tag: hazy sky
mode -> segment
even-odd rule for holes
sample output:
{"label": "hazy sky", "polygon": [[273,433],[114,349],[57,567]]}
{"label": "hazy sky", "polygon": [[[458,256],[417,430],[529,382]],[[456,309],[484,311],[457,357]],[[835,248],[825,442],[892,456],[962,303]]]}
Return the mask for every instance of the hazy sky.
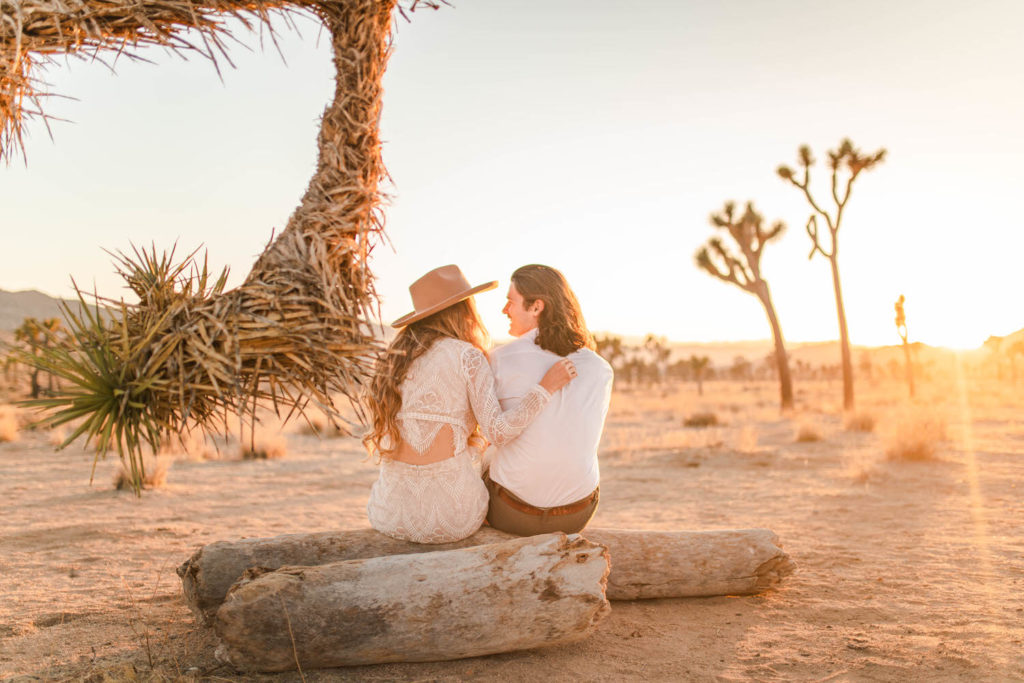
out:
{"label": "hazy sky", "polygon": [[[819,256],[807,261],[806,202],[774,174],[779,163],[795,163],[798,145],[808,142],[820,158],[846,135],[865,151],[887,148],[887,162],[857,180],[840,235],[840,263],[852,340],[864,344],[896,344],[892,302],[905,293],[911,340],[968,347],[1024,326],[1024,307],[1019,300],[1024,229],[1018,202],[1024,182],[1024,42],[1020,39],[1024,2],[753,2],[467,0],[399,23],[385,84],[384,159],[394,180],[387,217],[391,244],[375,250],[374,265],[386,321],[409,311],[408,283],[434,266],[457,262],[474,282],[499,278],[502,288],[477,299],[496,338],[506,334],[501,310],[510,272],[524,263],[543,262],[562,269],[579,295],[591,328],[633,335],[655,332],[680,341],[769,338],[764,312],[754,297],[711,278],[693,266],[693,253],[713,232],[706,218],[728,199],[753,200],[768,219],[787,222],[785,238],[766,249],[762,265],[789,341],[835,339],[837,328],[828,264]],[[73,61],[45,73],[55,92],[79,99],[51,101],[50,112],[75,122],[53,124],[54,143],[39,124],[29,128],[27,168],[19,159],[0,171],[0,287],[70,295],[69,276],[112,297],[124,293],[104,250],[128,249],[131,243],[188,250],[205,244],[212,264],[232,267],[232,283],[239,283],[275,228],[282,229],[313,174],[318,117],[333,92],[328,42],[307,19],[298,35],[279,22],[281,51],[259,48],[259,35],[239,34],[255,50],[235,49],[221,81],[208,61],[148,49],[149,64],[118,61],[115,76],[99,63]],[[825,169],[818,167],[818,194],[827,194]]]}

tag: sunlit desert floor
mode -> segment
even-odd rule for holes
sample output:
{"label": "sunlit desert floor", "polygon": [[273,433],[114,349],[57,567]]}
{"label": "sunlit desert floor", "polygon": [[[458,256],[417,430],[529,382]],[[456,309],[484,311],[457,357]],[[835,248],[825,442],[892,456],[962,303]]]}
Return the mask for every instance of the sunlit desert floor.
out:
{"label": "sunlit desert floor", "polygon": [[[858,385],[860,413],[878,421],[870,432],[852,431],[839,408],[839,383],[800,382],[796,414],[780,418],[771,383],[708,382],[701,398],[693,385],[617,390],[602,446],[602,497],[593,526],[646,529],[709,529],[766,527],[775,531],[799,568],[776,589],[758,596],[618,602],[593,636],[578,644],[450,662],[384,665],[304,673],[307,680],[685,680],[689,681],[800,680],[817,681],[1024,680],[1024,390],[1008,387],[924,387],[925,397],[909,409],[900,384]],[[88,485],[92,455],[76,446],[55,454],[46,433],[22,431],[18,441],[0,444],[0,675],[20,680],[251,679],[215,662],[211,637],[196,627],[182,596],[175,568],[198,547],[214,540],[366,527],[364,507],[376,471],[354,439],[322,439],[289,432],[285,458],[239,461],[231,451],[214,460],[177,459],[163,486],[137,497],[112,489],[116,456],[100,463],[93,486]],[[936,417],[924,434],[938,446],[932,459],[916,461],[888,456],[899,420]],[[724,424],[703,428],[684,428],[683,419],[710,411]],[[299,681],[294,673],[259,677],[255,680]],[[821,441],[796,441],[798,432]]]}

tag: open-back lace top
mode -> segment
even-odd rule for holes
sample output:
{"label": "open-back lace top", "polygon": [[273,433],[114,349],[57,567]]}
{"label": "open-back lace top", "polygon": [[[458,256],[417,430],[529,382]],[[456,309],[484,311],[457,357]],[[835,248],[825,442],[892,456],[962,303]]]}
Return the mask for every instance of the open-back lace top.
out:
{"label": "open-back lace top", "polygon": [[487,511],[488,494],[480,476],[478,451],[469,445],[469,438],[479,424],[484,437],[493,444],[502,445],[517,437],[543,409],[551,396],[542,386],[536,384],[516,407],[502,413],[495,390],[494,377],[484,353],[469,343],[449,338],[439,340],[412,364],[401,386],[402,406],[397,416],[400,437],[417,453],[426,454],[445,425],[450,427],[453,444],[453,457],[421,466],[383,458],[378,479],[373,486],[367,508],[370,522],[375,529],[396,538],[423,543],[445,543],[461,539],[473,533],[482,523]]}

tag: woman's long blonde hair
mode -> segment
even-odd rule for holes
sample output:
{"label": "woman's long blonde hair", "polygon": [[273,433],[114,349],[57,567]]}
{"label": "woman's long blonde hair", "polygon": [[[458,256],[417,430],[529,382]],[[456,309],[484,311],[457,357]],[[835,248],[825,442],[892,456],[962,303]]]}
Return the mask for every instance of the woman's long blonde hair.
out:
{"label": "woman's long blonde hair", "polygon": [[444,338],[453,338],[471,343],[482,351],[486,351],[490,343],[489,336],[481,320],[471,297],[402,328],[388,347],[377,359],[367,401],[372,423],[370,432],[364,437],[363,442],[369,454],[387,458],[395,450],[401,439],[396,419],[402,405],[401,385],[414,361],[432,347],[437,340]]}

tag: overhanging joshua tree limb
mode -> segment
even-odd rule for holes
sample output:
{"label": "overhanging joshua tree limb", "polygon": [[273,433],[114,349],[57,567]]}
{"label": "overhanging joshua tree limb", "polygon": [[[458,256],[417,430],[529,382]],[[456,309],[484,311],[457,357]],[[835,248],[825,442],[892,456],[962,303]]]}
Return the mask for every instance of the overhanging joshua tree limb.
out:
{"label": "overhanging joshua tree limb", "polygon": [[[226,412],[252,412],[257,402],[272,403],[277,410],[300,411],[311,401],[329,414],[337,415],[332,394],[344,394],[356,405],[374,353],[379,349],[373,326],[377,301],[367,257],[384,232],[379,183],[385,176],[378,135],[383,75],[390,49],[393,0],[0,0],[0,154],[6,160],[23,145],[22,127],[26,117],[44,117],[38,69],[57,55],[122,56],[147,45],[162,45],[178,51],[194,50],[212,59],[227,58],[227,17],[240,18],[247,26],[268,22],[272,11],[307,10],[321,19],[330,35],[337,72],[335,95],[322,117],[317,168],[301,202],[278,237],[269,244],[240,288],[224,292],[224,275],[215,280],[191,255],[179,264],[153,250],[118,256],[119,269],[139,298],[138,304],[119,303],[96,311],[83,306],[80,316],[67,310],[74,346],[46,358],[45,369],[67,379],[67,388],[45,402],[51,424],[83,420],[66,444],[79,436],[97,437],[98,453],[113,445],[129,463],[136,484],[142,477],[141,445],[157,447],[163,434],[191,428],[220,428]],[[404,5],[436,7],[436,3],[410,0]]]}
{"label": "overhanging joshua tree limb", "polygon": [[711,215],[710,222],[717,229],[724,230],[739,250],[738,256],[717,237],[712,237],[695,255],[696,265],[718,279],[735,285],[757,297],[764,308],[772,330],[776,362],[779,375],[781,409],[787,410],[793,409],[793,396],[792,383],[784,340],[776,312],[771,298],[768,284],[761,275],[760,260],[764,246],[779,237],[786,226],[780,221],[765,229],[763,216],[755,211],[752,202],[748,202],[742,215],[737,216],[734,202],[726,202],[722,212]]}
{"label": "overhanging joshua tree limb", "polygon": [[[827,151],[831,173],[831,196],[836,208],[831,214],[825,210],[812,194],[810,187],[810,168],[815,162],[809,147],[805,144],[799,148],[799,160],[802,171],[800,175],[788,166],[782,165],[776,170],[779,176],[801,191],[813,210],[806,223],[806,231],[812,242],[812,247],[808,258],[812,258],[816,252],[830,260],[840,337],[844,394],[844,409],[851,410],[854,406],[853,372],[847,324],[841,289],[838,262],[838,234],[845,209],[849,200],[853,183],[862,171],[871,169],[883,161],[887,150],[881,149],[870,155],[863,155],[855,148],[849,139],[844,139],[838,149]],[[819,217],[825,221],[829,236],[828,251],[823,244],[818,222]],[[840,177],[845,168],[845,181]]]}

